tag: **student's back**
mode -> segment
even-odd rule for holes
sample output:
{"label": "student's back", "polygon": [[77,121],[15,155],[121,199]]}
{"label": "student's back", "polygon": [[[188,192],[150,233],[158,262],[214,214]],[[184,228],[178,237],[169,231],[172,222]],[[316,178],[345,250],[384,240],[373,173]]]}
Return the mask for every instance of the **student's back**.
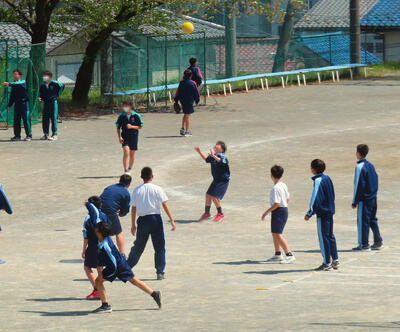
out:
{"label": "student's back", "polygon": [[324,174],[318,174],[313,177],[315,189],[314,190],[311,202],[311,209],[318,215],[335,214],[335,196],[334,187],[330,177]]}
{"label": "student's back", "polygon": [[188,69],[191,70],[192,74],[192,80],[197,84],[198,88],[202,83],[203,76],[200,69],[196,66],[191,65]]}
{"label": "student's back", "polygon": [[115,184],[105,188],[103,192],[100,197],[102,202],[102,210],[105,214],[109,215],[113,215],[120,211],[119,216],[123,217],[129,212],[130,202],[130,194],[128,190],[125,185],[121,184]]}
{"label": "student's back", "polygon": [[378,176],[375,169],[374,165],[365,159],[363,159],[358,162],[356,169],[355,180],[355,199],[358,203],[358,201],[368,200],[376,198],[378,190]]}

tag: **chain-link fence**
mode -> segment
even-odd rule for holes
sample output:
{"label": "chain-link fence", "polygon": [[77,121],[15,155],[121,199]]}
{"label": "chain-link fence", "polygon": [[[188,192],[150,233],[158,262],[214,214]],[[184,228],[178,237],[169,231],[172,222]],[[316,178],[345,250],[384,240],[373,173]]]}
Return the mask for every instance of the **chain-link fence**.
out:
{"label": "chain-link fence", "polygon": [[[22,46],[18,45],[17,41],[11,40],[0,40],[0,78],[1,82],[12,81],[12,71],[17,68],[21,70],[23,74],[23,79],[27,82],[32,123],[37,123],[40,116],[40,109],[38,103],[38,94],[41,81],[41,73],[45,66],[45,48],[43,44]],[[0,127],[7,128],[8,126],[13,124],[13,108],[9,111],[7,111],[7,106],[10,92],[10,88],[2,87],[0,89]]]}

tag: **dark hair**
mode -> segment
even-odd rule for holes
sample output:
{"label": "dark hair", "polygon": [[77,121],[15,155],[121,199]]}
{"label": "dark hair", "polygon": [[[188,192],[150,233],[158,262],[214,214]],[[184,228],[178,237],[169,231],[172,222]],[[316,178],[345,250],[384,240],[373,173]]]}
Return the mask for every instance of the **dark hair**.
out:
{"label": "dark hair", "polygon": [[95,229],[96,229],[101,233],[104,238],[108,237],[112,234],[112,230],[110,225],[107,223],[103,221],[100,222],[95,225]]}
{"label": "dark hair", "polygon": [[131,106],[129,107],[133,108],[133,102],[130,100],[124,100],[122,103],[123,106]]}
{"label": "dark hair", "polygon": [[361,156],[361,157],[365,158],[368,154],[369,153],[369,149],[368,145],[364,144],[359,144],[357,147],[357,151]]}
{"label": "dark hair", "polygon": [[102,202],[101,201],[100,197],[96,196],[92,196],[88,198],[88,202],[93,204],[96,208],[100,209],[101,207]]}
{"label": "dark hair", "polygon": [[226,145],[225,142],[221,141],[218,141],[217,140],[216,145],[220,145],[224,153],[225,151],[226,153],[227,147]]}
{"label": "dark hair", "polygon": [[144,167],[141,171],[141,177],[144,181],[148,181],[151,180],[152,176],[153,176],[153,172],[151,168],[149,167]]}
{"label": "dark hair", "polygon": [[275,179],[279,179],[283,176],[284,170],[281,166],[277,165],[274,165],[271,169],[271,174]]}
{"label": "dark hair", "polygon": [[317,174],[323,173],[325,171],[326,167],[325,162],[319,159],[314,159],[311,163],[311,168],[315,170]]}
{"label": "dark hair", "polygon": [[192,74],[192,71],[190,69],[186,69],[184,72],[183,77],[183,79],[186,79],[191,78]]}
{"label": "dark hair", "polygon": [[23,74],[21,70],[17,68],[13,70],[13,73],[17,73],[22,76]]}
{"label": "dark hair", "polygon": [[123,186],[127,186],[130,185],[132,180],[131,176],[127,174],[124,174],[120,177],[119,184],[125,185]]}
{"label": "dark hair", "polygon": [[192,59],[191,57],[189,61],[190,65],[194,66],[197,62],[197,59],[194,57],[192,57]]}
{"label": "dark hair", "polygon": [[51,71],[47,70],[46,69],[43,73],[43,76],[48,76],[52,77],[53,75]]}

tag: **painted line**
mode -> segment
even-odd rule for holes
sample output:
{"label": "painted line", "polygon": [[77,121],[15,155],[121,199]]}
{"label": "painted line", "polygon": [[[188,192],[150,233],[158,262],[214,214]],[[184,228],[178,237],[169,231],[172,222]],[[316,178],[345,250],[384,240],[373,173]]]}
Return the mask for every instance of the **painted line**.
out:
{"label": "painted line", "polygon": [[349,277],[360,277],[367,278],[365,277],[371,278],[369,277],[387,278],[400,278],[400,275],[394,275],[376,274],[356,274],[346,273],[342,273],[338,272],[340,273],[333,273],[329,276]]}
{"label": "painted line", "polygon": [[370,266],[372,267],[364,266],[347,266],[347,268],[362,269],[391,269],[398,270],[400,273],[400,267],[392,267],[376,266]]}
{"label": "painted line", "polygon": [[383,283],[379,282],[375,283],[363,282],[352,282],[330,281],[300,281],[300,283],[319,284],[330,284],[349,285],[364,285],[371,286],[369,285],[380,286],[390,286],[399,287],[400,285],[400,284],[396,283],[397,284],[391,283]]}

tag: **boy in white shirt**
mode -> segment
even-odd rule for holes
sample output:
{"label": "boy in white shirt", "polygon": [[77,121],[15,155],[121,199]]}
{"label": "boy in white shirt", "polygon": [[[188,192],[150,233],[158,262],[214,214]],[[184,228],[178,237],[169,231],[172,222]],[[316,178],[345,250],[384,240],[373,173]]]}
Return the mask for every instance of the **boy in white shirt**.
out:
{"label": "boy in white shirt", "polygon": [[[275,250],[275,255],[267,261],[271,262],[279,262],[283,264],[294,263],[295,258],[291,252],[288,243],[282,234],[288,218],[288,203],[290,196],[288,189],[285,183],[281,182],[284,170],[281,166],[276,165],[271,168],[271,178],[274,183],[270,193],[270,203],[271,207],[262,215],[261,219],[264,220],[267,215],[271,212],[271,229]],[[282,255],[281,248],[285,251],[285,259]]]}

